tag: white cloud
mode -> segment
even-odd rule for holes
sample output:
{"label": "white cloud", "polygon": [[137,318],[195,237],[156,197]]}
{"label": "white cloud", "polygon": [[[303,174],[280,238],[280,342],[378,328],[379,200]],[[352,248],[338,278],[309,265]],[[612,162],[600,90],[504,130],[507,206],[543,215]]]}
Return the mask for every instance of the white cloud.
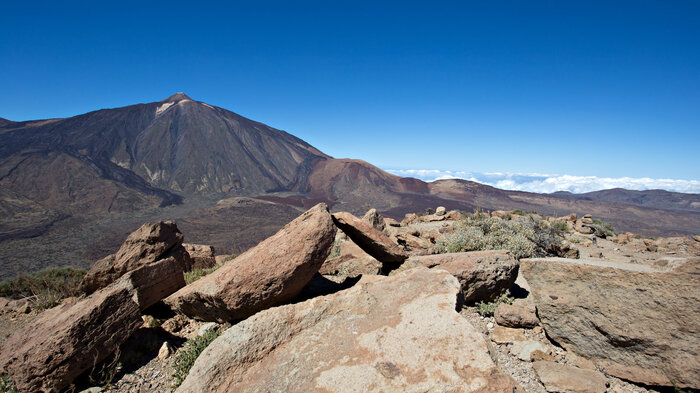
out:
{"label": "white cloud", "polygon": [[700,181],[696,180],[662,179],[622,177],[618,178],[589,176],[555,175],[532,173],[527,174],[517,173],[475,173],[463,171],[410,169],[406,170],[387,170],[393,174],[406,177],[415,177],[425,181],[430,181],[455,178],[465,179],[493,186],[501,189],[527,191],[541,193],[549,193],[559,191],[567,191],[575,193],[582,193],[613,188],[622,188],[632,190],[638,190],[661,189],[671,191],[689,193],[700,193]]}

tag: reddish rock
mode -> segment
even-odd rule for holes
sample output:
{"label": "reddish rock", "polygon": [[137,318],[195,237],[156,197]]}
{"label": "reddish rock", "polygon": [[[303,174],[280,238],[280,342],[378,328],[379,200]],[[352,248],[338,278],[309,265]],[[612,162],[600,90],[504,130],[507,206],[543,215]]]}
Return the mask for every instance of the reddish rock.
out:
{"label": "reddish rock", "polygon": [[352,241],[348,240],[341,243],[340,250],[340,256],[325,261],[318,273],[324,275],[334,275],[342,278],[349,277],[356,277],[360,275],[373,274],[378,274],[381,272],[382,264],[374,258],[366,253]]}
{"label": "reddish rock", "polygon": [[144,310],[149,307],[185,286],[184,273],[183,275],[182,264],[173,257],[169,257],[141,267],[124,275],[115,285],[123,285],[134,293],[134,300],[138,303],[141,310]]}
{"label": "reddish rock", "polygon": [[550,252],[559,257],[577,259],[581,256],[580,255],[579,250],[574,247],[570,242],[565,240],[558,244],[554,244],[550,245],[549,250]]}
{"label": "reddish rock", "polygon": [[216,265],[216,258],[215,251],[213,246],[196,244],[183,244],[183,246],[189,255],[189,256],[192,261],[192,265],[190,270],[199,269],[207,269],[212,267]]}
{"label": "reddish rock", "polygon": [[96,262],[87,273],[81,284],[81,289],[88,294],[107,286],[128,272],[158,260],[172,256],[182,264],[184,270],[188,270],[192,267],[189,256],[182,246],[183,236],[173,221],[161,221],[156,223],[146,223],[129,235],[117,253],[108,256]]}
{"label": "reddish rock", "polygon": [[380,231],[384,230],[386,226],[384,219],[381,215],[379,215],[376,209],[371,209],[361,218],[368,223],[374,228]]}
{"label": "reddish rock", "polygon": [[496,309],[494,316],[495,320],[498,325],[514,328],[532,328],[538,325],[539,321],[536,314],[534,305],[524,305],[520,303],[516,305],[512,305],[501,303]]}
{"label": "reddish rock", "polygon": [[658,270],[646,265],[592,260],[580,260],[545,258],[521,261],[523,274],[529,284],[541,323],[550,338],[567,350],[593,361],[604,369],[606,373],[620,378],[645,384],[700,388],[700,370],[698,330],[700,326],[700,313],[696,312],[700,299],[700,258],[675,261],[676,267]]}
{"label": "reddish rock", "polygon": [[510,288],[517,278],[519,265],[518,261],[506,250],[494,250],[490,251],[478,251],[417,256],[412,256],[392,274],[421,266],[446,270],[458,279],[460,283],[464,302],[469,304],[479,301],[491,301]]}
{"label": "reddish rock", "polygon": [[138,304],[133,299],[133,293],[123,286],[114,285],[97,292],[78,302],[66,303],[44,312],[26,327],[9,338],[0,351],[0,371],[7,374],[21,392],[58,392],[69,386],[75,378],[114,352],[142,323]]}
{"label": "reddish rock", "polygon": [[192,283],[164,300],[175,311],[199,320],[223,322],[246,318],[264,309],[290,301],[298,294],[320,268],[329,254],[335,238],[336,228],[326,205],[322,203],[315,206],[288,224],[274,235],[262,242],[257,246],[224,265],[214,272]]}
{"label": "reddish rock", "polygon": [[517,386],[512,379],[500,371],[489,355],[488,346],[482,334],[454,309],[460,287],[457,281],[446,272],[420,268],[391,277],[373,276],[364,277],[351,288],[329,295],[264,311],[228,329],[201,353],[177,393],[270,392],[493,392],[513,393]]}
{"label": "reddish rock", "polygon": [[338,228],[342,230],[349,238],[367,253],[383,263],[398,263],[402,262],[407,258],[407,254],[393,242],[388,236],[374,228],[367,223],[347,212],[333,213],[333,220]]}
{"label": "reddish rock", "polygon": [[548,392],[585,393],[605,393],[607,380],[604,375],[599,372],[590,370],[585,370],[551,361],[541,360],[543,361],[536,361],[533,365],[534,370],[540,380]]}

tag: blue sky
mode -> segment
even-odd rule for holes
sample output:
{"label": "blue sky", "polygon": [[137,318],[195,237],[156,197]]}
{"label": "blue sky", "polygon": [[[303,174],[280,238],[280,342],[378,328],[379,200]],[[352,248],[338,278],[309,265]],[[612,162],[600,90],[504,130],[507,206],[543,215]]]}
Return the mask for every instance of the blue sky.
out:
{"label": "blue sky", "polygon": [[581,176],[700,180],[700,2],[696,1],[517,1],[393,2],[275,2],[271,1],[206,3],[184,2],[2,2],[0,13],[0,117],[17,120],[70,116],[101,108],[162,100],[176,91],[293,133],[332,156],[359,158],[390,170],[425,169],[471,172],[536,173]]}

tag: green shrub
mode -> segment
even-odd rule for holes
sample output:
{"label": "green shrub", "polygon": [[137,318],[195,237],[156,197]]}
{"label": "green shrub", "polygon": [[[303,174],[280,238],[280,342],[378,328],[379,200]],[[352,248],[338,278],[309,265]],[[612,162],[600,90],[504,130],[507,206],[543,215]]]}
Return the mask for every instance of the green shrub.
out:
{"label": "green shrub", "polygon": [[613,237],[616,233],[613,224],[597,219],[592,219],[593,223],[591,226],[594,230],[595,235],[602,238]]}
{"label": "green shrub", "polygon": [[101,386],[107,389],[110,388],[112,383],[117,375],[123,368],[122,364],[119,360],[121,355],[120,349],[117,349],[110,359],[108,359],[99,363],[94,363],[91,371],[88,376],[91,385],[97,386]]}
{"label": "green shrub", "polygon": [[3,280],[0,284],[0,296],[12,298],[16,299],[29,297],[34,309],[41,310],[53,307],[60,303],[65,298],[73,296],[78,296],[82,293],[79,288],[81,280],[86,273],[85,270],[68,267],[60,268],[49,268],[27,275],[22,275],[15,278]]}
{"label": "green shrub", "polygon": [[184,273],[184,277],[186,284],[190,284],[195,281],[215,271],[223,265],[217,264],[210,268],[195,269],[191,271]]}
{"label": "green shrub", "polygon": [[188,340],[184,345],[184,348],[175,355],[173,366],[175,371],[172,377],[175,379],[173,387],[176,388],[184,381],[193,365],[198,357],[207,346],[217,338],[220,334],[219,330],[215,329],[207,331],[203,336],[198,336],[193,339]]}
{"label": "green shrub", "polygon": [[336,238],[332,247],[329,255],[326,260],[334,258],[340,256],[340,250],[342,241],[340,239]]}
{"label": "green shrub", "polygon": [[455,230],[451,233],[442,235],[436,243],[435,249],[441,253],[486,250],[508,250],[518,259],[522,258],[547,255],[551,245],[560,244],[563,239],[563,233],[557,228],[552,226],[548,221],[532,216],[528,216],[522,219],[514,220],[503,219],[496,217],[487,217],[477,214],[467,216],[455,226]]}
{"label": "green shrub", "polygon": [[494,315],[495,311],[499,304],[503,303],[508,304],[513,304],[514,298],[509,296],[507,293],[503,293],[495,300],[491,302],[477,302],[476,305],[478,314],[484,317],[490,317]]}
{"label": "green shrub", "polygon": [[4,375],[0,375],[0,393],[20,393],[13,382],[10,379],[8,375],[2,374]]}
{"label": "green shrub", "polygon": [[568,224],[564,221],[557,220],[557,221],[552,222],[551,226],[553,231],[559,235],[562,236],[567,233],[569,232],[569,228]]}

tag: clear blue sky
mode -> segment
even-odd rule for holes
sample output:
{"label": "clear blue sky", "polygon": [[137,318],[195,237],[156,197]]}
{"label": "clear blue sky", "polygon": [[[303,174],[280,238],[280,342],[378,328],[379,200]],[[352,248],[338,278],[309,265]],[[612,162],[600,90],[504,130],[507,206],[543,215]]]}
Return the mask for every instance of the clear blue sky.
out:
{"label": "clear blue sky", "polygon": [[472,171],[531,172],[582,175],[700,179],[700,1],[537,1],[371,2],[317,1],[311,2],[246,1],[238,4],[191,2],[61,2],[2,2],[0,30],[0,117],[16,120],[71,116],[92,110],[160,100],[177,91],[292,133],[336,157],[360,158],[384,168],[416,168]]}

